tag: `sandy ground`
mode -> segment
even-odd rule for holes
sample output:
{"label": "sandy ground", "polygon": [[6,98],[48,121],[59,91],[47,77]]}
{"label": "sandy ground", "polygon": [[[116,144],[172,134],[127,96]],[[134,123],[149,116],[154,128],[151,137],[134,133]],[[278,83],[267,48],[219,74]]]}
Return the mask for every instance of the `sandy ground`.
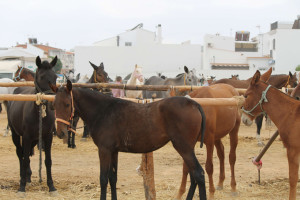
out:
{"label": "sandy ground", "polygon": [[[229,144],[229,137],[223,138],[226,154],[225,166],[226,170],[226,178],[224,184],[224,189],[215,193],[215,199],[247,199],[251,200],[260,199],[268,200],[269,199],[288,199],[289,184],[288,183],[288,167],[286,155],[286,151],[283,147],[282,143],[277,139],[263,158],[263,167],[261,171],[261,185],[257,184],[258,176],[257,169],[251,162],[252,157],[256,156],[262,148],[257,146],[255,135],[255,126],[248,127],[241,125],[239,133],[239,144],[237,149],[236,176],[238,193],[238,197],[232,197],[230,191],[230,169],[228,160]],[[70,149],[59,139],[55,137],[53,142],[52,153],[52,173],[55,187],[57,188],[59,193],[57,197],[50,197],[46,183],[46,178],[45,167],[43,164],[43,181],[40,185],[38,181],[38,150],[31,160],[31,165],[33,173],[32,178],[32,185],[26,188],[26,195],[25,199],[50,199],[54,200],[59,199],[73,200],[78,199],[99,199],[100,193],[99,173],[100,175],[99,161],[96,147],[90,138],[85,142],[80,140],[80,136],[76,138],[77,149]],[[155,176],[156,190],[157,200],[174,199],[181,181],[182,160],[170,143],[162,148],[154,152]],[[19,183],[19,163],[15,151],[15,147],[10,137],[2,137],[7,122],[5,113],[0,116],[0,199],[18,199],[16,193]],[[118,180],[117,187],[118,199],[125,200],[136,200],[145,199],[142,178],[137,174],[136,169],[141,159],[141,155],[137,154],[119,153],[119,159]],[[197,143],[195,150],[200,163],[204,166],[206,155],[206,148],[200,149]],[[215,185],[218,181],[219,171],[218,157],[214,154],[214,175]],[[263,129],[262,136],[266,143],[273,133],[275,129],[274,127],[272,131]],[[78,133],[82,134],[82,129],[79,129]],[[110,192],[108,192],[108,199],[110,199]]]}

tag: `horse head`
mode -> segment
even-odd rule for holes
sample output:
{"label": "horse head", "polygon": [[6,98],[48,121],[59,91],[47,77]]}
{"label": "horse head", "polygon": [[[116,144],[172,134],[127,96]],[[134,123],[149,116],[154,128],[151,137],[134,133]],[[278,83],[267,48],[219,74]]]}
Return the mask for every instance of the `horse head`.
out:
{"label": "horse head", "polygon": [[94,83],[108,83],[109,79],[108,75],[105,71],[104,68],[104,64],[101,62],[99,66],[97,66],[94,64],[90,62],[89,61],[90,65],[94,68],[93,76],[91,78],[91,82]]}
{"label": "horse head", "polygon": [[58,88],[56,85],[50,84],[52,91],[56,94],[55,99],[53,103],[53,106],[56,112],[57,128],[57,135],[61,140],[62,138],[64,143],[68,142],[67,141],[68,135],[68,130],[70,127],[70,121],[72,120],[74,113],[74,107],[72,91],[72,84],[70,80],[67,80],[67,84],[66,87],[62,87]]}
{"label": "horse head", "polygon": [[198,81],[198,79],[196,75],[196,69],[189,70],[188,67],[184,66],[185,76],[185,81],[184,79],[185,85],[197,85]]}
{"label": "horse head", "polygon": [[289,85],[293,88],[297,87],[298,81],[296,73],[296,71],[293,75],[290,71],[289,74],[288,85]]}
{"label": "horse head", "polygon": [[138,80],[140,81],[138,82],[144,82],[144,78],[142,74],[142,68],[140,66],[136,65],[135,64],[135,68],[132,74],[132,77]]}
{"label": "horse head", "polygon": [[35,86],[39,93],[40,92],[47,93],[51,91],[50,88],[49,84],[56,84],[57,75],[55,73],[52,68],[56,65],[57,60],[57,56],[49,63],[48,61],[44,61],[42,62],[39,56],[36,59],[36,64],[38,68],[37,69],[34,82],[35,82]]}
{"label": "horse head", "polygon": [[259,115],[264,112],[262,105],[263,103],[268,101],[266,96],[267,92],[271,85],[270,85],[266,87],[267,83],[266,83],[268,80],[271,74],[268,72],[264,73],[266,74],[261,75],[258,69],[252,78],[249,86],[245,94],[244,93],[245,101],[242,110],[243,110],[242,119],[243,123],[249,126],[250,126],[255,118]]}

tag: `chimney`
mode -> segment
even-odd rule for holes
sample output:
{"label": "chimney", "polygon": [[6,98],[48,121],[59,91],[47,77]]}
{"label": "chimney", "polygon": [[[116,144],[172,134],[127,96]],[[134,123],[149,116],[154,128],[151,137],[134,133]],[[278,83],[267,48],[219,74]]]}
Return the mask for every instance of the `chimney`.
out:
{"label": "chimney", "polygon": [[157,44],[161,44],[162,42],[162,33],[161,24],[158,24],[157,27],[157,36],[156,40]]}

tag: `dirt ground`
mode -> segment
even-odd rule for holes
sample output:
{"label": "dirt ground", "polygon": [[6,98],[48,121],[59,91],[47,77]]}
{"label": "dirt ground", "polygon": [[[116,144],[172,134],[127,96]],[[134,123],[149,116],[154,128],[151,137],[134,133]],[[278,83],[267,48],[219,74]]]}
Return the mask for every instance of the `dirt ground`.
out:
{"label": "dirt ground", "polygon": [[[215,199],[229,200],[230,199],[245,199],[249,200],[262,199],[266,200],[281,199],[288,199],[289,184],[288,183],[288,167],[286,155],[286,151],[283,147],[282,143],[277,139],[263,158],[263,167],[261,171],[261,185],[257,184],[258,174],[256,167],[251,163],[252,157],[256,156],[263,147],[258,147],[255,137],[255,125],[248,127],[241,125],[239,133],[239,144],[237,150],[237,159],[235,167],[238,195],[237,197],[232,197],[230,191],[230,169],[228,160],[229,146],[229,136],[223,138],[226,155],[225,165],[226,171],[226,178],[224,184],[224,189],[215,193]],[[45,199],[58,200],[93,199],[99,199],[100,193],[99,173],[100,175],[99,161],[96,147],[90,138],[86,141],[81,141],[79,136],[76,139],[77,149],[70,149],[59,139],[55,137],[53,142],[52,153],[52,175],[54,180],[54,184],[59,193],[57,197],[50,197],[46,183],[45,165],[43,165],[42,173],[43,181],[40,185],[38,181],[38,152],[31,158],[32,176],[32,184],[26,188],[26,195],[25,199]],[[182,160],[170,143],[164,147],[154,152],[155,178],[157,199],[161,200],[174,199],[181,181]],[[7,123],[6,114],[1,113],[0,118],[0,199],[18,199],[16,193],[19,183],[19,163],[15,151],[15,147],[10,137],[3,137],[4,129]],[[125,200],[137,200],[144,199],[143,178],[137,174],[136,169],[141,159],[141,155],[137,154],[119,153],[118,181],[117,186],[118,199]],[[206,148],[200,149],[198,143],[195,149],[198,159],[204,168],[206,156]],[[219,171],[218,157],[214,155],[214,180],[216,185],[218,181]],[[263,129],[262,134],[265,144],[275,130],[275,127],[271,131]],[[108,188],[108,199],[110,199],[110,191]],[[207,189],[208,192],[208,179],[206,175]],[[79,129],[78,133],[82,134],[82,129]]]}

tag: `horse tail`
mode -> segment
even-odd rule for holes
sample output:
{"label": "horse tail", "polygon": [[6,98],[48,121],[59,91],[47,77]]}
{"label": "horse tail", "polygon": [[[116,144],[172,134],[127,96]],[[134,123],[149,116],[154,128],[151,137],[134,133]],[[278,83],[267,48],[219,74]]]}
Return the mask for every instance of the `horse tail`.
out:
{"label": "horse tail", "polygon": [[201,148],[203,147],[204,137],[206,122],[206,117],[202,107],[198,102],[198,109],[200,112],[202,117],[201,126],[201,137],[200,148]]}

